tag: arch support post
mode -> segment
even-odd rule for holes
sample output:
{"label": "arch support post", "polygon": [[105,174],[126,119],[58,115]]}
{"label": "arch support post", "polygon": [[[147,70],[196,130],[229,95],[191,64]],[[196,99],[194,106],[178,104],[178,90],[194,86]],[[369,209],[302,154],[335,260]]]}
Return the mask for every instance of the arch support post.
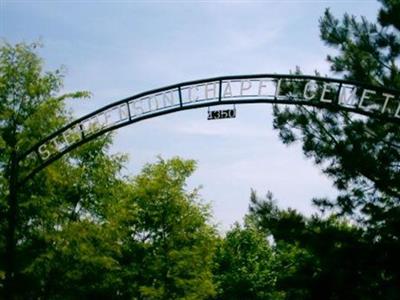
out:
{"label": "arch support post", "polygon": [[18,161],[17,154],[14,149],[11,154],[11,162],[9,172],[9,192],[7,204],[8,204],[7,211],[7,219],[6,236],[5,255],[4,259],[5,265],[5,274],[4,289],[5,299],[15,299],[15,273],[16,251],[16,232],[17,224],[18,202],[17,194],[18,190]]}

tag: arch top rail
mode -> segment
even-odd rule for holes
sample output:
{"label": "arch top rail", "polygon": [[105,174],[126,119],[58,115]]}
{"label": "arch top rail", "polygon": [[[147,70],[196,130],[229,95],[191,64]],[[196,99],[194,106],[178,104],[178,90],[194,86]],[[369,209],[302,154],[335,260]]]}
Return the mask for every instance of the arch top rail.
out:
{"label": "arch top rail", "polygon": [[347,111],[393,123],[400,124],[400,91],[353,81],[324,77],[290,74],[255,74],[253,75],[229,76],[217,77],[180,83],[148,91],[114,102],[75,120],[51,134],[37,143],[18,157],[19,164],[31,168],[22,180],[23,183],[48,165],[73,149],[109,131],[146,119],[179,111],[216,105],[262,103],[298,105],[305,105],[327,109]]}

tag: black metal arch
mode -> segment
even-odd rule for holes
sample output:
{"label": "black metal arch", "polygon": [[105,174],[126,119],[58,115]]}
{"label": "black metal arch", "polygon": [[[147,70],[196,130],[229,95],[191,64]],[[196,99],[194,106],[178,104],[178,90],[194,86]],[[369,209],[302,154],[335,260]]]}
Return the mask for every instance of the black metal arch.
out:
{"label": "black metal arch", "polygon": [[144,92],[107,105],[68,124],[40,141],[18,157],[19,165],[34,165],[25,177],[21,178],[21,183],[31,178],[38,172],[67,153],[81,145],[105,133],[136,122],[174,112],[217,105],[263,103],[297,105],[304,105],[334,110],[341,110],[355,113],[369,117],[377,118],[400,125],[400,91],[370,85],[358,82],[324,77],[297,75],[263,74],[261,75],[226,76],[186,82],[176,84]]}

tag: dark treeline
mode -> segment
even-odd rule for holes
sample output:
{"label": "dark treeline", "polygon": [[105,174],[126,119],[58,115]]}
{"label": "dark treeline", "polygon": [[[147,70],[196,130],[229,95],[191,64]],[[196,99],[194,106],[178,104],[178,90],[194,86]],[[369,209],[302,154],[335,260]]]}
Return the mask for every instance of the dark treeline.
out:
{"label": "dark treeline", "polygon": [[[74,118],[65,106],[65,100],[89,97],[89,92],[78,92],[60,95],[64,74],[62,70],[44,72],[42,61],[36,51],[38,44],[23,44],[11,45],[4,42],[0,49],[0,234],[0,287],[5,297],[17,299],[283,299],[400,299],[400,131],[398,126],[370,118],[356,118],[349,112],[274,106],[274,127],[284,144],[301,143],[305,154],[331,179],[339,192],[337,198],[312,200],[317,212],[309,217],[291,209],[280,209],[271,192],[262,197],[252,190],[248,212],[241,225],[237,224],[223,235],[213,225],[209,206],[201,199],[197,190],[188,190],[186,180],[197,169],[194,161],[174,158],[147,165],[134,177],[121,175],[127,158],[123,155],[109,155],[113,135],[108,134],[78,148],[49,166],[18,190],[17,198],[10,195],[11,175],[15,170],[14,157]],[[400,90],[400,0],[382,0],[376,23],[349,15],[338,19],[327,10],[320,20],[320,37],[325,44],[336,51],[327,58],[334,73],[345,78]],[[29,168],[28,163],[17,167],[21,177]],[[389,104],[388,112],[397,108]]]}

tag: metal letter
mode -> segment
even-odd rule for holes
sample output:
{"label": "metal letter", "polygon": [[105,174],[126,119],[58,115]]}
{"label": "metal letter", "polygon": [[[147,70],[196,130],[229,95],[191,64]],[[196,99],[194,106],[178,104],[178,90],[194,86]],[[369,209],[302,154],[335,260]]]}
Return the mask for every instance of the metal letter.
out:
{"label": "metal letter", "polygon": [[266,85],[267,81],[265,80],[261,80],[259,81],[258,96],[261,96],[262,94],[262,88],[266,88],[268,86]]}
{"label": "metal letter", "polygon": [[111,117],[110,112],[111,114],[111,110],[108,110],[104,112],[104,115],[105,123],[104,127],[108,125],[109,122],[108,122]]}
{"label": "metal letter", "polygon": [[47,144],[43,144],[39,146],[38,151],[42,160],[45,160],[49,158],[51,154],[49,150],[47,148]]}
{"label": "metal letter", "polygon": [[[251,81],[247,80],[241,80],[240,91],[240,96],[243,96],[243,92],[250,89],[252,85]],[[246,85],[245,87],[245,83],[248,83],[247,87]]]}
{"label": "metal letter", "polygon": [[223,98],[232,97],[232,91],[230,81],[227,81],[224,89]]}
{"label": "metal letter", "polygon": [[[210,99],[211,98],[211,99],[216,98],[217,89],[216,82],[212,82],[214,83],[209,84],[211,83],[206,83],[205,86],[205,97],[206,99]],[[209,97],[209,92],[212,92],[213,94],[213,96],[212,97]],[[212,85],[210,90],[209,85]]]}
{"label": "metal letter", "polygon": [[119,114],[119,118],[120,120],[118,121],[124,121],[122,120],[128,119],[129,115],[128,117],[128,104],[124,103],[126,104],[121,104],[118,108]]}
{"label": "metal letter", "polygon": [[307,100],[313,100],[311,99],[315,98],[316,94],[315,92],[314,94],[310,96],[311,95],[307,95],[307,91],[310,87],[312,83],[313,85],[313,82],[315,86],[315,82],[311,81],[308,81],[305,86],[304,88],[303,97]]}
{"label": "metal letter", "polygon": [[149,111],[153,111],[152,106],[153,108],[152,104],[152,100],[155,100],[153,101],[155,104],[156,108],[153,110],[157,110],[159,109],[159,105],[157,97],[156,96],[158,95],[153,95],[149,97],[148,100],[149,107]]}
{"label": "metal letter", "polygon": [[388,104],[389,100],[395,97],[395,96],[391,94],[384,93],[381,95],[385,96],[385,101],[381,111],[381,113],[384,113]]}
{"label": "metal letter", "polygon": [[[68,129],[62,133],[63,138],[68,147],[72,144],[77,140],[76,137],[74,138],[74,134],[78,135],[79,136],[76,131],[76,128],[74,127],[69,129]],[[73,138],[73,139],[69,140],[70,137]]]}
{"label": "metal letter", "polygon": [[[352,101],[355,97],[357,92],[357,87],[354,86],[348,98],[346,100],[346,87],[345,89],[342,85],[342,88],[340,92],[339,103],[340,104],[344,104],[345,106],[352,105],[351,99]],[[354,102],[353,104],[355,104]]]}
{"label": "metal letter", "polygon": [[133,102],[134,116],[137,115],[136,112],[136,111],[140,111],[139,112],[138,114],[140,115],[144,113],[143,107],[140,105],[139,106],[139,101],[140,103],[141,104],[142,100],[140,99],[137,101],[135,101]]}
{"label": "metal letter", "polygon": [[[174,100],[174,95],[172,91],[167,91],[169,92],[165,92],[161,95],[163,95],[163,101],[164,107],[166,107],[173,106],[174,104],[175,98]],[[168,104],[169,101],[169,106]]]}
{"label": "metal letter", "polygon": [[358,105],[358,108],[362,108],[367,109],[367,107],[362,105],[364,100],[369,99],[369,95],[367,94],[376,94],[376,92],[371,90],[365,89],[364,89]]}
{"label": "metal letter", "polygon": [[[189,101],[191,102],[193,101],[197,101],[199,98],[198,93],[199,91],[198,86],[190,86],[188,90],[189,97]],[[196,89],[197,95],[195,99],[192,98],[192,89],[194,88]]]}
{"label": "metal letter", "polygon": [[395,116],[396,118],[400,118],[400,102],[396,111]]}
{"label": "metal letter", "polygon": [[277,82],[276,86],[275,97],[276,98],[278,97],[280,93],[281,80],[280,78]]}
{"label": "metal letter", "polygon": [[328,83],[324,83],[324,85],[322,93],[320,99],[321,102],[329,103],[333,103],[331,102],[334,100],[330,99],[325,98],[326,91],[327,93],[328,91],[328,86],[330,86],[330,84]]}

